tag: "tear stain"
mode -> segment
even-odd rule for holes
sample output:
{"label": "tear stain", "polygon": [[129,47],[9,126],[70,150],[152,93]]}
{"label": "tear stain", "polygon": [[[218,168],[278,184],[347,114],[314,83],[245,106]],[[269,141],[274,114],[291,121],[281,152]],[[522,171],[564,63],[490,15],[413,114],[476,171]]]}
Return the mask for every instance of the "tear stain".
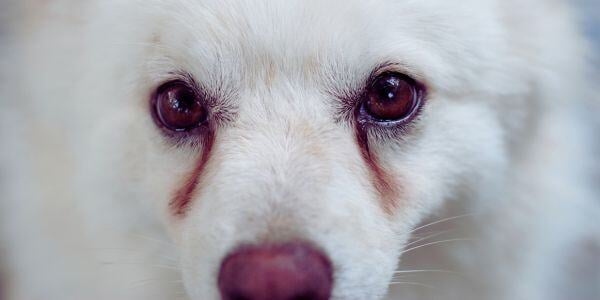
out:
{"label": "tear stain", "polygon": [[214,141],[214,134],[210,132],[204,135],[202,142],[202,154],[195,163],[194,169],[187,175],[183,185],[176,191],[172,200],[170,201],[169,206],[174,216],[179,217],[185,217],[194,196],[197,192],[199,183],[203,174],[205,173],[206,166],[209,160]]}
{"label": "tear stain", "polygon": [[400,186],[393,176],[388,173],[380,164],[377,157],[370,152],[366,130],[361,130],[357,125],[356,132],[356,137],[361,153],[361,155],[368,169],[370,180],[378,195],[380,204],[383,210],[387,215],[392,216],[397,210],[399,206]]}
{"label": "tear stain", "polygon": [[275,78],[276,71],[276,67],[272,61],[269,61],[268,64],[265,75],[266,86],[269,87],[271,87]]}

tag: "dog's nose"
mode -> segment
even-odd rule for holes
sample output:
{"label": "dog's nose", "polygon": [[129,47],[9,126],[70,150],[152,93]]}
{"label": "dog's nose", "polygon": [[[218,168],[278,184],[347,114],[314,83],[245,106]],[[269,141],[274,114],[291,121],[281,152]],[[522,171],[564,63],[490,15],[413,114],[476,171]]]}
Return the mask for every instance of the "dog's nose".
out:
{"label": "dog's nose", "polygon": [[331,262],[324,254],[308,244],[299,242],[274,245],[256,246],[244,246],[229,254],[222,262],[218,280],[219,289],[223,300],[329,300],[333,283]]}

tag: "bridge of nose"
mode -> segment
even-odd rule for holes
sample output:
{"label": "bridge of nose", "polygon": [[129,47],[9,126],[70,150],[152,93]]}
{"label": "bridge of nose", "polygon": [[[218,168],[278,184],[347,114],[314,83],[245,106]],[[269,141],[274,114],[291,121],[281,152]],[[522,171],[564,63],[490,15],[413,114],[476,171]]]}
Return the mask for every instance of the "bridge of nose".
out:
{"label": "bridge of nose", "polygon": [[[266,113],[255,114],[250,111],[240,111],[239,120],[229,127],[222,130],[216,143],[217,149],[216,153],[221,164],[220,169],[222,176],[236,182],[234,186],[243,187],[246,183],[259,187],[264,191],[281,193],[279,199],[292,200],[288,197],[296,192],[308,189],[317,189],[317,185],[329,182],[332,161],[336,158],[336,153],[331,146],[342,135],[329,118],[325,120],[300,114],[291,116],[281,115],[270,116]],[[253,195],[258,198],[273,197],[277,195]]]}

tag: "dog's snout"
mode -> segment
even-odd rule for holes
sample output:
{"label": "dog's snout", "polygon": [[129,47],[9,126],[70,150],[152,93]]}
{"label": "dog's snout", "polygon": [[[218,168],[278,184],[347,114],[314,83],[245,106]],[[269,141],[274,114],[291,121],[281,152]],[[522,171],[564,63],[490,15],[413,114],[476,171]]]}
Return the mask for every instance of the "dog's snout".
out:
{"label": "dog's snout", "polygon": [[218,285],[223,300],[329,300],[333,283],[332,267],[328,258],[320,251],[305,243],[296,242],[276,245],[254,246],[245,246],[229,254],[222,262],[218,280]]}

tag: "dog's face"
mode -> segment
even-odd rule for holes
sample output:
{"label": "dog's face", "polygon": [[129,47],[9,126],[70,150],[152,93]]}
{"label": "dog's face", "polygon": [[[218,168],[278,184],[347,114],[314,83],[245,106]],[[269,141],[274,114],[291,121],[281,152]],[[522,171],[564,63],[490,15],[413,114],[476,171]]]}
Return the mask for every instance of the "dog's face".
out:
{"label": "dog's face", "polygon": [[[473,194],[497,181],[508,155],[506,132],[518,127],[523,80],[510,72],[515,62],[508,59],[505,30],[499,27],[495,8],[487,1],[376,1],[161,1],[155,0],[136,5],[109,4],[107,18],[95,25],[97,56],[93,90],[103,91],[87,98],[95,113],[94,145],[94,160],[87,172],[110,183],[112,192],[129,199],[111,200],[131,210],[131,202],[153,208],[177,245],[186,293],[193,299],[260,299],[261,285],[271,285],[273,293],[285,294],[286,285],[268,276],[300,281],[309,290],[296,292],[311,299],[325,299],[329,293],[336,299],[375,299],[384,295],[411,230],[423,217],[447,201]],[[306,299],[289,296],[270,296],[279,299]],[[273,257],[284,263],[272,263]]]}

